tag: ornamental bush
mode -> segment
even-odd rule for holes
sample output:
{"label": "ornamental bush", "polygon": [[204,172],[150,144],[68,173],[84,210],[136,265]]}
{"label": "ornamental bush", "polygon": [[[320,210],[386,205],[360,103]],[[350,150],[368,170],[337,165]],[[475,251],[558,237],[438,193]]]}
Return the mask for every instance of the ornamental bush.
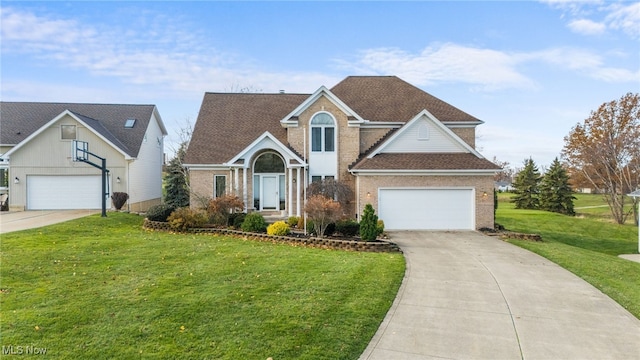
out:
{"label": "ornamental bush", "polygon": [[282,236],[289,235],[290,233],[290,226],[286,223],[283,221],[277,221],[267,227],[267,234],[272,235],[278,236]]}
{"label": "ornamental bush", "polygon": [[151,221],[163,222],[167,222],[167,219],[175,209],[175,208],[167,204],[162,204],[160,205],[156,205],[151,207],[147,210],[146,215],[147,219]]}
{"label": "ornamental bush", "polygon": [[341,220],[336,223],[336,231],[344,236],[349,237],[355,236],[355,235],[359,233],[360,224],[356,221],[352,219],[349,219],[345,220]]}
{"label": "ornamental bush", "polygon": [[123,192],[114,192],[111,197],[114,206],[116,210],[121,210],[124,205],[130,196],[127,193]]}
{"label": "ornamental bush", "polygon": [[207,223],[209,219],[206,211],[200,210],[194,210],[188,207],[183,207],[175,210],[167,219],[170,225],[174,230],[181,231],[185,231],[191,228],[198,228],[203,226]]}
{"label": "ornamental bush", "polygon": [[291,216],[290,218],[289,216],[287,223],[290,227],[294,227],[298,226],[299,222],[299,217],[295,216]]}
{"label": "ornamental bush", "polygon": [[360,223],[360,227],[359,231],[360,233],[360,237],[365,241],[373,241],[377,239],[378,233],[378,228],[377,226],[378,218],[371,204],[366,204],[363,213]]}
{"label": "ornamental bush", "polygon": [[260,232],[264,233],[266,231],[267,225],[264,218],[261,214],[256,212],[252,212],[246,216],[241,226],[241,229],[246,232],[256,232],[260,233]]}
{"label": "ornamental bush", "polygon": [[384,221],[380,219],[378,219],[376,228],[377,230],[377,234],[378,236],[383,234],[384,230]]}

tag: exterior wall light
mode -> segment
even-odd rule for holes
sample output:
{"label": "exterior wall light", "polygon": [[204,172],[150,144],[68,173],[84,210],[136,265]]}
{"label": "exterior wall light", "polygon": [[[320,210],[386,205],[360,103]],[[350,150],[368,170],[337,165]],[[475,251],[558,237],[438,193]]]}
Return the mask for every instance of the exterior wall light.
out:
{"label": "exterior wall light", "polygon": [[121,183],[121,178],[119,177],[117,177],[116,180],[117,183]]}
{"label": "exterior wall light", "polygon": [[17,184],[20,182],[20,179],[17,177],[14,178],[14,183]]}

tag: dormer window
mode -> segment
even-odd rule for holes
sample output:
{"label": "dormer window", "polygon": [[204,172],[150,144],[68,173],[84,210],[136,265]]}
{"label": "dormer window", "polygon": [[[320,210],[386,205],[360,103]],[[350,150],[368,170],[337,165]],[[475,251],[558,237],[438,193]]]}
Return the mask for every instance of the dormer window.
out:
{"label": "dormer window", "polygon": [[125,123],[124,127],[127,128],[133,128],[135,124],[136,120],[137,119],[131,118],[130,118],[126,120]]}
{"label": "dormer window", "polygon": [[335,152],[335,120],[327,113],[318,113],[311,119],[311,147],[313,152]]}

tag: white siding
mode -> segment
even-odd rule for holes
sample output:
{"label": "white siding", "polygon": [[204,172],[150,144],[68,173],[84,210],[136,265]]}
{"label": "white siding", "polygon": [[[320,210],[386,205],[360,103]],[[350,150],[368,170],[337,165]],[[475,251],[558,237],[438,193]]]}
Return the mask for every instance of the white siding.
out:
{"label": "white siding", "polygon": [[[422,153],[426,152],[441,153],[453,153],[468,152],[458,142],[427,118],[423,118],[413,123],[384,148],[383,153]],[[420,129],[426,127],[428,138],[424,139],[422,130]]]}
{"label": "white siding", "polygon": [[129,182],[127,191],[129,195],[129,199],[128,203],[135,203],[150,200],[162,198],[162,169],[164,146],[164,141],[162,131],[155,116],[153,114],[147,129],[145,139],[142,143],[137,159],[131,162],[129,166]]}

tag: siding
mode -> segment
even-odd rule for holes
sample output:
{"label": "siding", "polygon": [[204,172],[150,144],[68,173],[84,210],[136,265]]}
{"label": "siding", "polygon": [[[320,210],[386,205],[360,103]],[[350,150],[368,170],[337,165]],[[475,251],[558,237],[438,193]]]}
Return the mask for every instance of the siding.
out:
{"label": "siding", "polygon": [[[432,122],[425,119],[422,119],[412,124],[394,139],[392,143],[388,144],[385,148],[383,152],[388,153],[421,153],[425,152],[444,153],[449,153],[468,152],[446,133]],[[428,134],[428,139],[419,139],[420,128],[426,126]]]}
{"label": "siding", "polygon": [[[145,140],[143,140],[137,159],[129,164],[129,174],[128,178],[130,182],[128,185],[129,203],[132,204],[162,198],[162,169],[164,148],[163,147],[164,141],[162,131],[154,114],[151,119],[145,134]],[[160,138],[160,143],[157,142]]]}

